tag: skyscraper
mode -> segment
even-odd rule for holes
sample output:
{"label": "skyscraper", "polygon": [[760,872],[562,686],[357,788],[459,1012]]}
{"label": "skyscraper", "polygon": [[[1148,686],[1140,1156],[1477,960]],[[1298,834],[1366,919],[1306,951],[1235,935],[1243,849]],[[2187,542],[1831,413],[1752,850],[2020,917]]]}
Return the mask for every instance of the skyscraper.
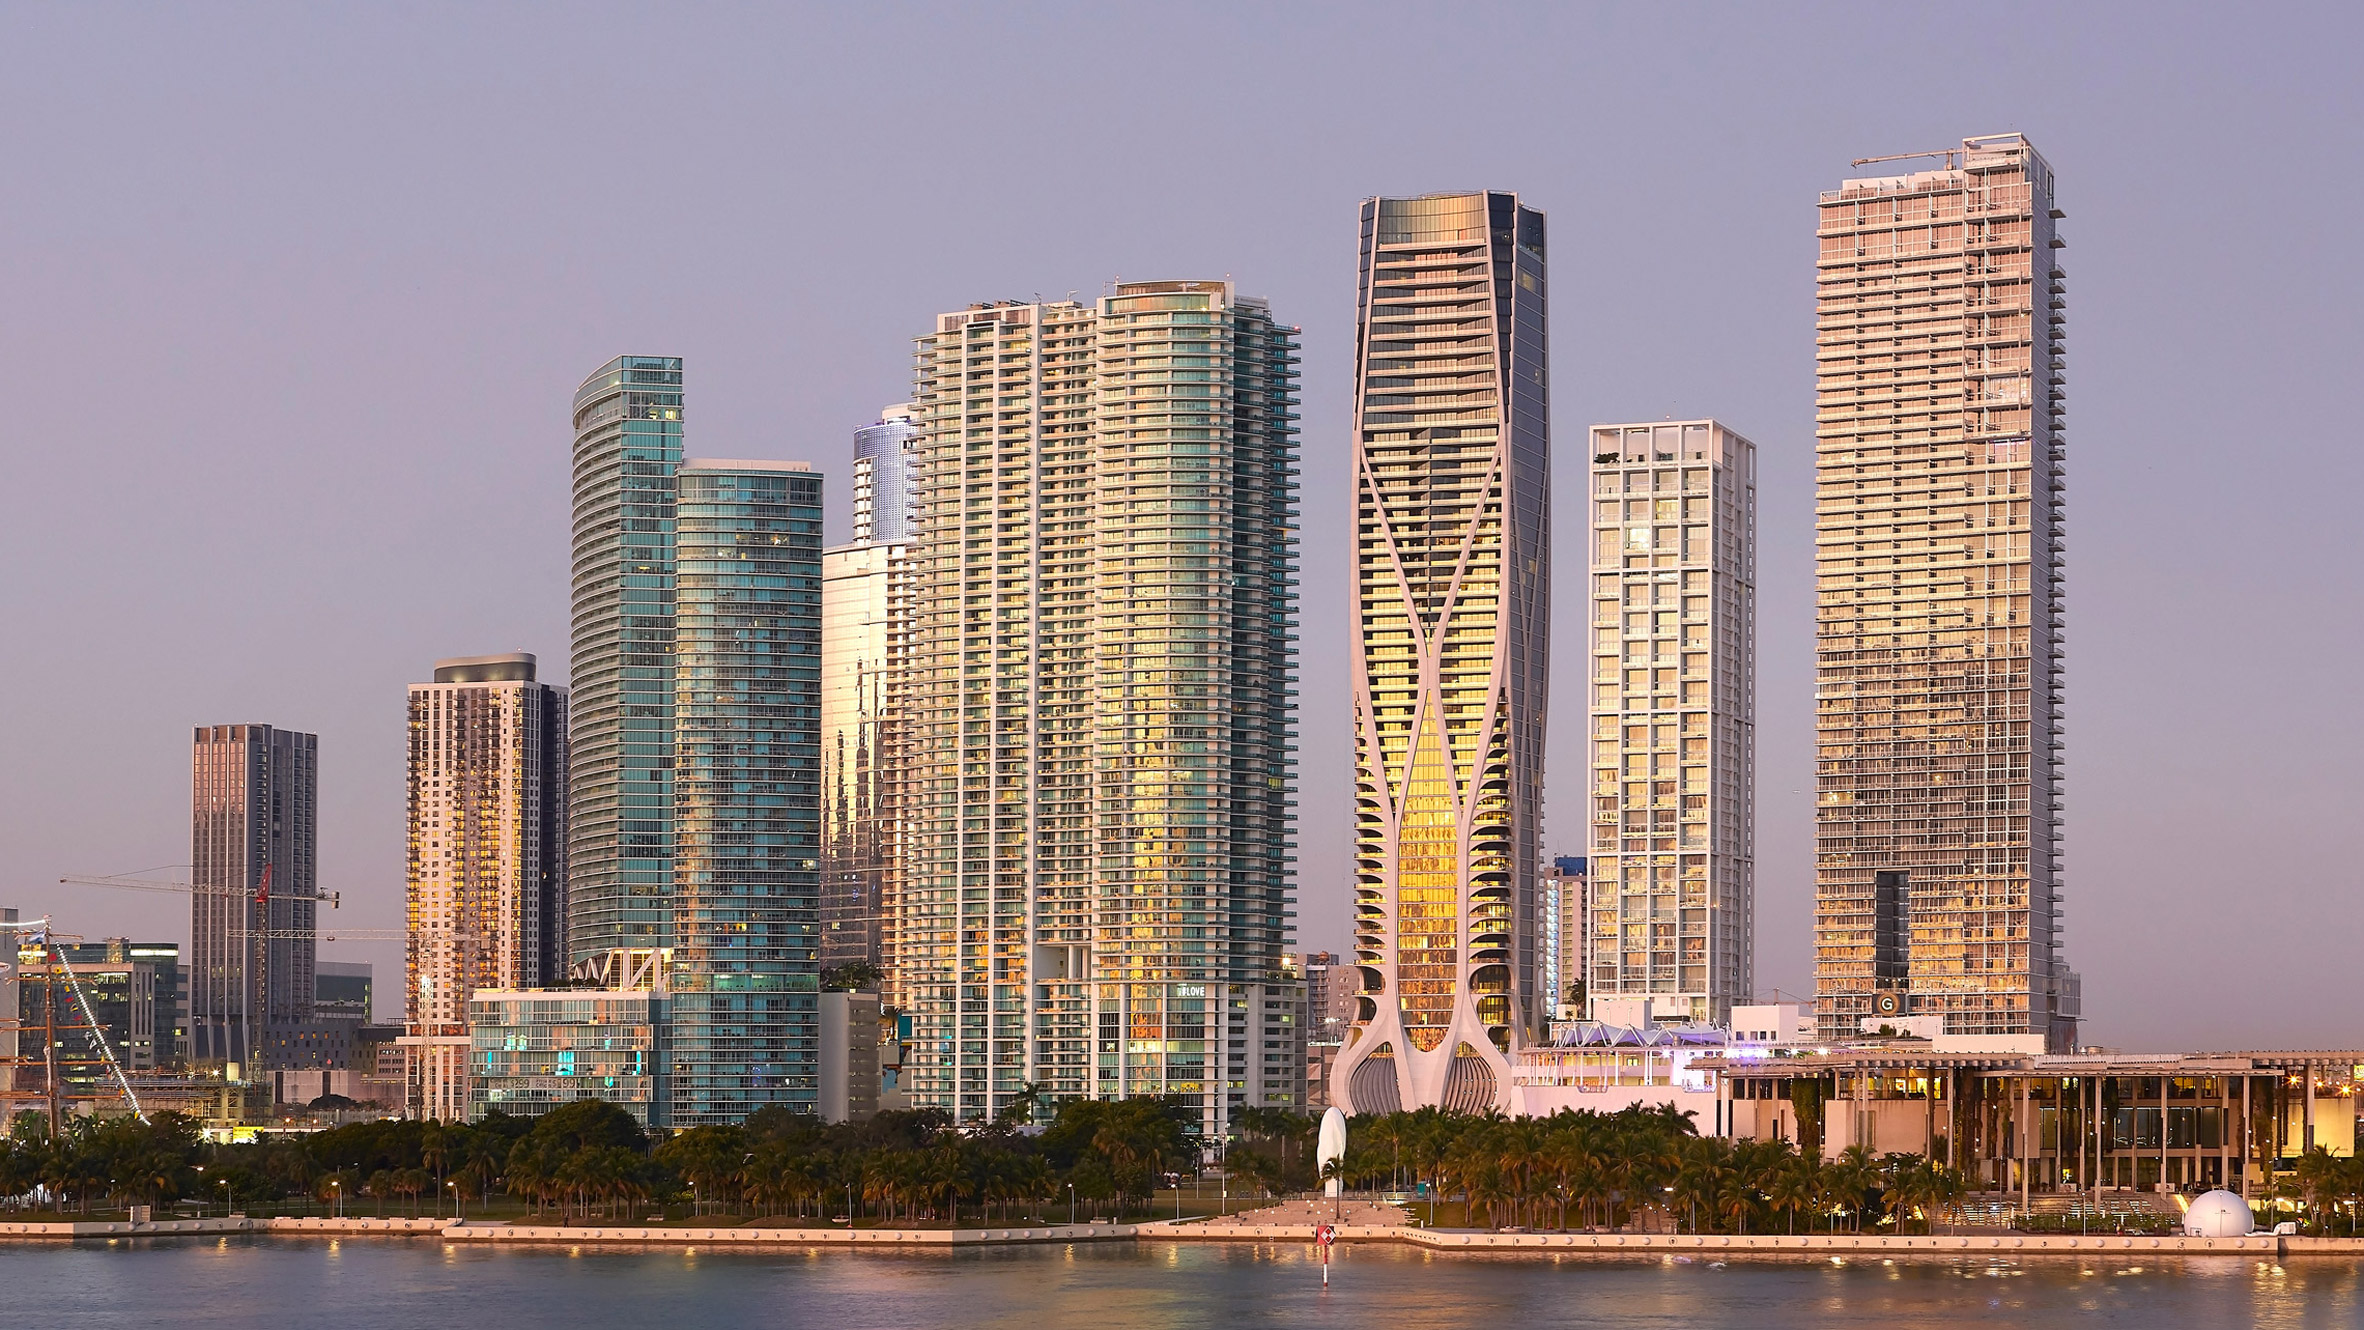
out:
{"label": "skyscraper", "polygon": [[[1817,360],[1818,812],[1816,950],[1817,1016],[1825,1038],[1854,1033],[1866,1015],[1941,1015],[1949,1032],[2073,1041],[2079,985],[2060,957],[2060,894],[2064,288],[2052,170],[2021,135],[1970,139],[1912,173],[1851,179],[1820,197]],[[1878,904],[1886,896],[1903,909],[1894,941],[1882,948]]]}
{"label": "skyscraper", "polygon": [[1294,1103],[1302,1094],[1291,1015],[1300,1004],[1283,962],[1291,885],[1296,333],[1225,281],[1124,282],[1097,302],[984,305],[942,315],[917,345],[916,418],[921,427],[910,681],[911,874],[901,907],[902,981],[918,1027],[909,1076],[915,1101],[969,1120],[999,1115],[1031,1084],[1052,1097],[1180,1095],[1215,1129],[1239,1106]]}
{"label": "skyscraper", "polygon": [[879,422],[855,431],[853,542],[825,551],[823,567],[822,799],[823,863],[821,959],[827,969],[863,963],[880,969],[888,1003],[900,1005],[899,956],[893,923],[906,848],[901,812],[905,796],[901,683],[910,619],[910,537],[917,494],[912,475],[919,432],[908,404],[885,408]]}
{"label": "skyscraper", "polygon": [[1753,991],[1753,845],[1755,502],[1755,445],[1712,420],[1595,427],[1592,432],[1591,886],[1581,945],[1589,1017],[1602,1001],[1648,999],[1652,1018],[1721,1024]]}
{"label": "skyscraper", "polygon": [[517,653],[437,661],[430,682],[408,687],[408,838],[405,1048],[407,1113],[413,1117],[460,1122],[469,1116],[467,1003],[478,989],[520,989],[564,984],[568,963],[565,933],[566,690],[537,681],[534,655]]}
{"label": "skyscraper", "polygon": [[621,357],[598,370],[576,394],[573,692],[569,763],[569,954],[586,971],[645,965],[647,952],[659,953],[668,992],[666,1102],[649,1111],[671,1127],[733,1121],[769,1104],[810,1110],[816,1092],[820,570],[820,479],[800,462],[683,460],[682,363],[673,357]]}
{"label": "skyscraper", "polygon": [[1558,856],[1543,870],[1538,913],[1550,931],[1548,972],[1537,986],[1553,1019],[1579,1019],[1585,1015],[1583,998],[1585,969],[1589,862],[1586,856]]}
{"label": "skyscraper", "polygon": [[572,631],[567,869],[570,952],[576,960],[618,948],[662,946],[671,926],[673,802],[675,479],[683,448],[682,362],[676,357],[624,356],[605,365],[582,384],[574,401]]}
{"label": "skyscraper", "polygon": [[1505,192],[1367,199],[1362,206],[1355,409],[1357,645],[1352,699],[1357,746],[1356,955],[1364,985],[1356,1026],[1334,1076],[1332,1101],[1362,1113],[1439,1104],[1470,1110],[1509,1105],[1511,1051],[1542,1031],[1549,1005],[1537,992],[1535,892],[1548,652],[1549,452],[1544,214]]}
{"label": "skyscraper", "polygon": [[316,873],[317,737],[258,724],[197,727],[193,749],[190,1022],[193,1060],[214,1064],[238,1063],[247,1074],[316,1063],[318,1042],[312,1024],[318,886]]}
{"label": "skyscraper", "polygon": [[674,919],[670,938],[670,1126],[734,1122],[767,1105],[817,1112],[821,569],[822,478],[802,462],[689,459],[678,471]]}

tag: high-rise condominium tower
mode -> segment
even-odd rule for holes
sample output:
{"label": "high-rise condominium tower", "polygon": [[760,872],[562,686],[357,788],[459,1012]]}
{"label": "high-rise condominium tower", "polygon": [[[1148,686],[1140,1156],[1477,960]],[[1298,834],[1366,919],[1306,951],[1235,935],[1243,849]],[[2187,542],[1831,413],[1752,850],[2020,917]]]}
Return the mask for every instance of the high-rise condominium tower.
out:
{"label": "high-rise condominium tower", "polygon": [[1509,1104],[1511,1052],[1543,1029],[1549,1002],[1537,992],[1536,864],[1547,679],[1549,515],[1545,217],[1510,193],[1367,199],[1362,206],[1355,414],[1357,634],[1353,709],[1357,741],[1356,956],[1364,983],[1357,1024],[1334,1075],[1332,1101],[1362,1113],[1440,1104],[1470,1111]]}
{"label": "high-rise condominium tower", "polygon": [[1589,1016],[1604,1018],[1603,1003],[1647,998],[1651,1018],[1722,1023],[1734,1002],[1749,1002],[1753,985],[1755,445],[1712,420],[1595,427],[1592,434],[1591,892],[1581,946]]}
{"label": "high-rise condominium tower", "polygon": [[620,357],[593,375],[576,395],[573,715],[570,735],[569,948],[575,963],[589,967],[619,950],[662,951],[670,1021],[663,1124],[680,1127],[736,1120],[771,1104],[810,1112],[816,1101],[818,1029],[820,478],[799,462],[683,459],[681,361],[662,357]]}
{"label": "high-rise condominium tower", "polygon": [[565,981],[565,848],[566,690],[536,680],[536,657],[519,653],[438,661],[431,682],[409,686],[407,939],[405,1047],[409,1116],[459,1122],[469,1117],[467,1002],[477,990],[557,986]]}
{"label": "high-rise condominium tower", "polygon": [[853,472],[853,544],[876,542],[902,543],[910,540],[917,511],[917,494],[914,473],[920,433],[910,402],[884,407],[877,422],[855,430]]}
{"label": "high-rise condominium tower", "polygon": [[974,1119],[999,1114],[1031,1084],[1049,1097],[1181,1095],[1215,1128],[1239,1105],[1293,1104],[1302,1096],[1283,960],[1291,886],[1296,333],[1224,282],[1126,282],[1095,303],[1000,304],[942,315],[917,345],[915,411],[921,427],[911,675],[911,874],[901,912],[903,986],[919,1028],[911,1075],[915,1103]]}
{"label": "high-rise condominium tower", "polygon": [[316,873],[317,736],[260,725],[226,725],[195,729],[192,777],[192,937],[190,991],[191,1057],[206,1064],[239,1063],[247,1072],[316,1064],[317,1031],[312,1024],[318,887]]}
{"label": "high-rise condominium tower", "polygon": [[1817,1015],[1825,1038],[1855,1033],[1865,1016],[1942,1015],[1948,1032],[2072,1040],[2079,988],[2059,952],[2064,298],[2052,170],[2022,136],[1969,139],[1924,171],[1848,180],[1821,196],[1819,213],[1817,494],[1818,682]]}
{"label": "high-rise condominium tower", "polygon": [[1589,862],[1586,856],[1558,856],[1542,870],[1538,904],[1539,918],[1550,933],[1545,974],[1538,979],[1538,991],[1553,1019],[1578,1019],[1586,1015],[1582,998],[1585,971]]}
{"label": "high-rise condominium tower", "polygon": [[826,551],[823,558],[821,963],[828,969],[861,963],[879,968],[889,1003],[900,1006],[899,949],[893,924],[906,844],[900,811],[905,797],[901,689],[910,618],[910,538],[917,496],[912,474],[919,432],[908,404],[885,408],[879,422],[855,431],[853,542]]}

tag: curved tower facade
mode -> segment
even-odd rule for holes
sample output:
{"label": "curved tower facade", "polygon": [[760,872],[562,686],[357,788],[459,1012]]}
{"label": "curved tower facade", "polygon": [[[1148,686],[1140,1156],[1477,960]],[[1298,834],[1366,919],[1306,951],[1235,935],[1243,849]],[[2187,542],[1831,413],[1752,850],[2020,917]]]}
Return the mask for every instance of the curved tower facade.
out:
{"label": "curved tower facade", "polygon": [[855,430],[853,470],[853,543],[904,542],[912,538],[918,493],[913,477],[921,430],[914,418],[912,403],[884,407],[877,422]]}
{"label": "curved tower facade", "polygon": [[675,480],[683,445],[682,361],[676,357],[626,356],[610,361],[584,381],[574,398],[571,689],[567,865],[570,952],[578,960],[617,948],[661,946],[670,922],[673,839]]}
{"label": "curved tower facade", "polygon": [[1358,760],[1356,823],[1356,951],[1362,991],[1354,1027],[1332,1075],[1332,1101],[1358,1113],[1440,1105],[1471,1111],[1510,1105],[1512,1051],[1543,1031],[1548,1005],[1537,992],[1536,868],[1547,671],[1549,525],[1545,217],[1510,193],[1367,199],[1362,206],[1355,419],[1357,650],[1353,697]]}

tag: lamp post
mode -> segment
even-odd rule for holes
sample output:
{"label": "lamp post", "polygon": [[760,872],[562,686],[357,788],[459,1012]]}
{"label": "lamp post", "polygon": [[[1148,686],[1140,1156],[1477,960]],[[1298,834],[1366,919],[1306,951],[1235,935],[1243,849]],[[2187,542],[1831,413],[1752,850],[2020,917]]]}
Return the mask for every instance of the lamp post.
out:
{"label": "lamp post", "polygon": [[1074,1184],[1070,1183],[1065,1186],[1070,1195],[1070,1225],[1073,1226],[1076,1221],[1076,1197]]}
{"label": "lamp post", "polygon": [[234,1189],[231,1179],[226,1178],[219,1180],[219,1185],[225,1189],[225,1219],[229,1216],[234,1205]]}
{"label": "lamp post", "polygon": [[332,1208],[336,1217],[342,1218],[341,1196],[341,1181],[332,1179],[331,1183],[332,1193]]}
{"label": "lamp post", "polygon": [[445,1183],[451,1194],[452,1210],[452,1216],[455,1220],[461,1217],[460,1202],[457,1192],[457,1180]]}

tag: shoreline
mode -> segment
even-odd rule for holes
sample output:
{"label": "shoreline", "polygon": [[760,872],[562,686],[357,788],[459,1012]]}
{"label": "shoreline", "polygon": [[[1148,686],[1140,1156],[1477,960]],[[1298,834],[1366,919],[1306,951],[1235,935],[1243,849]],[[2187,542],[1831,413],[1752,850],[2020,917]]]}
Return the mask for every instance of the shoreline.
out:
{"label": "shoreline", "polygon": [[[1016,1225],[961,1229],[810,1229],[748,1226],[532,1225],[457,1222],[436,1218],[230,1218],[162,1221],[140,1224],[118,1221],[0,1222],[0,1243],[105,1241],[210,1236],[437,1238],[447,1242],[575,1246],[616,1245],[704,1248],[872,1247],[933,1249],[1105,1242],[1234,1242],[1311,1245],[1307,1226],[1149,1222],[1134,1224]],[[1390,1243],[1448,1254],[1625,1255],[1655,1254],[1988,1257],[2118,1254],[2245,1256],[2278,1260],[2298,1256],[2364,1257],[2364,1239],[2262,1235],[2222,1238],[2138,1235],[1965,1234],[1930,1236],[1858,1235],[1701,1235],[1618,1233],[1500,1233],[1387,1226],[1344,1226],[1337,1230],[1339,1244]]]}

